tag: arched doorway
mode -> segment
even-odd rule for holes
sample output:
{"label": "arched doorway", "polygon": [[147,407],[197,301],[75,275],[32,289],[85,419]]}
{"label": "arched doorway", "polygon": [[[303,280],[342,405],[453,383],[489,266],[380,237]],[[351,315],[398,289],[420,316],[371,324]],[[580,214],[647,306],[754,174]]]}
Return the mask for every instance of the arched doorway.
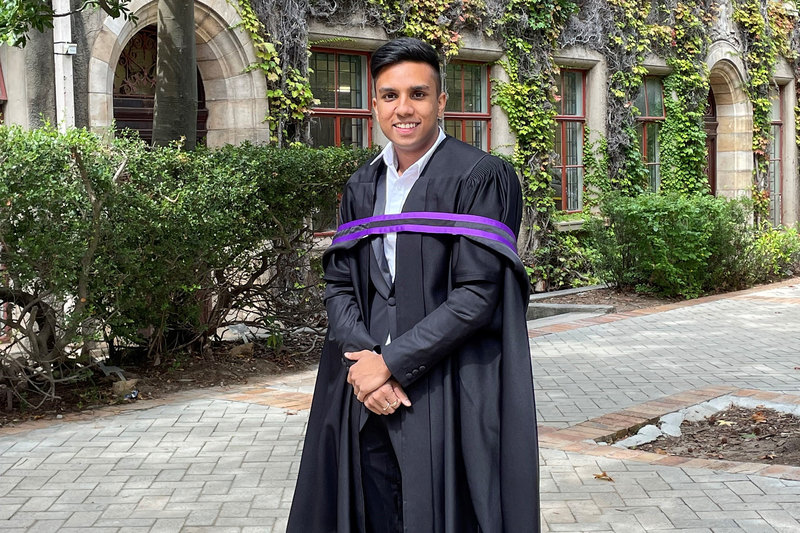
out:
{"label": "arched doorway", "polygon": [[749,197],[751,193],[754,164],[752,146],[752,107],[744,88],[743,66],[739,57],[732,53],[733,49],[730,43],[717,41],[711,45],[708,58],[710,93],[710,107],[709,114],[713,112],[713,121],[711,116],[707,116],[707,132],[715,122],[716,135],[712,139],[715,156],[709,163],[713,165],[713,190],[715,194],[728,197]]}
{"label": "arched doorway", "polygon": [[[246,68],[258,61],[253,44],[239,26],[241,21],[234,8],[225,0],[196,0],[194,4],[195,12],[195,32],[197,47],[197,67],[202,77],[205,106],[208,110],[206,145],[216,148],[227,143],[236,144],[246,140],[257,143],[269,141],[269,128],[262,122],[268,111],[266,92],[266,78],[260,70]],[[157,22],[157,2],[153,0],[139,0],[130,5],[137,22],[107,16],[91,47],[89,66],[88,91],[89,125],[92,131],[107,134],[114,117],[114,85],[116,68],[124,48],[142,28]]]}
{"label": "arched doorway", "polygon": [[718,126],[716,104],[713,89],[709,88],[709,91],[704,121],[706,137],[706,144],[707,162],[705,170],[708,179],[710,190],[710,194],[716,195],[717,191],[716,178],[717,139],[717,130]]}
{"label": "arched doorway", "polygon": [[[121,53],[115,69],[113,87],[113,112],[116,132],[128,129],[137,131],[142,139],[148,143],[152,142],[153,108],[156,82],[157,38],[157,27],[152,23],[136,33],[128,42]],[[197,76],[198,98],[197,123],[197,143],[203,142],[207,133],[208,110],[205,103],[205,92],[202,78],[198,69]]]}

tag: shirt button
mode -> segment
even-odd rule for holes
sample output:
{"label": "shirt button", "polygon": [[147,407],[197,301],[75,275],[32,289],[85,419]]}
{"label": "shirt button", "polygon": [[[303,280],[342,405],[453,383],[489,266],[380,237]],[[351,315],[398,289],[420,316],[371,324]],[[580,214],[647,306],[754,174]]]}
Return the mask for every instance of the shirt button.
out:
{"label": "shirt button", "polygon": [[396,305],[396,301],[395,297],[389,297],[387,300],[387,304],[390,306],[394,306]]}
{"label": "shirt button", "polygon": [[427,369],[426,368],[424,365],[421,365],[419,368],[420,371],[423,372]]}
{"label": "shirt button", "polygon": [[410,379],[414,376],[410,372],[406,374],[406,378]]}
{"label": "shirt button", "polygon": [[412,375],[414,376],[418,375],[419,371],[420,370],[415,369],[413,370],[412,371]]}

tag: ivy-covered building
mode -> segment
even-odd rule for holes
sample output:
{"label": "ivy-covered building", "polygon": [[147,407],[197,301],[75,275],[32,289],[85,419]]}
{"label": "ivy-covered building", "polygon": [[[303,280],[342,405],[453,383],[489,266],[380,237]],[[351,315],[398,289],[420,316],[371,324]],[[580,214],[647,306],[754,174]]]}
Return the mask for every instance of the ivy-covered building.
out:
{"label": "ivy-covered building", "polygon": [[[798,177],[798,12],[794,0],[729,0],[683,3],[676,0],[463,0],[410,3],[393,0],[354,0],[349,2],[253,0],[246,4],[216,0],[195,1],[198,91],[198,133],[210,147],[244,141],[299,140],[318,145],[380,145],[386,142],[372,118],[369,54],[392,35],[410,34],[431,40],[447,59],[446,84],[449,97],[443,126],[448,133],[483,149],[510,154],[521,169],[533,207],[555,204],[556,210],[579,211],[591,205],[594,191],[616,189],[633,193],[649,190],[704,191],[730,197],[754,197],[773,224],[794,224],[800,220],[800,181]],[[44,120],[99,130],[130,127],[149,138],[155,80],[156,0],[132,0],[130,7],[138,22],[89,11],[56,20],[55,30],[33,35],[24,50],[0,46],[0,109],[5,122],[35,127]],[[242,18],[262,23],[240,25]],[[310,87],[315,102],[303,91]]]}

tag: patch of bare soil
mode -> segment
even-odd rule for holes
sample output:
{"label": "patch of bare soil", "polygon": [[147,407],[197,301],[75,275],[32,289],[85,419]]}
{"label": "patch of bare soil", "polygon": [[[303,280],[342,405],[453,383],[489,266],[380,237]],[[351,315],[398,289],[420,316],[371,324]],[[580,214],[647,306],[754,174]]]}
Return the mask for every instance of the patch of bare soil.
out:
{"label": "patch of bare soil", "polygon": [[601,288],[578,293],[537,300],[538,303],[551,303],[595,305],[614,305],[616,312],[623,312],[673,303],[681,300],[667,298],[651,294],[620,290],[609,288]]}
{"label": "patch of bare soil", "polygon": [[61,415],[86,411],[108,406],[161,398],[176,392],[219,386],[241,385],[266,376],[303,370],[318,362],[322,341],[310,334],[302,336],[294,335],[279,348],[274,348],[258,343],[244,345],[240,342],[217,342],[212,345],[212,350],[204,355],[198,354],[180,353],[164,360],[156,367],[121,366],[125,380],[137,380],[127,398],[115,395],[111,386],[120,379],[113,373],[107,376],[98,369],[89,377],[76,383],[59,385],[57,390],[58,398],[48,401],[37,408],[16,406],[12,411],[0,411],[0,427],[11,426],[34,420],[56,419]]}
{"label": "patch of bare soil", "polygon": [[800,418],[770,409],[762,408],[750,409],[733,406],[698,422],[685,422],[681,425],[682,437],[662,437],[648,444],[640,445],[637,449],[668,455],[747,462],[800,466]]}

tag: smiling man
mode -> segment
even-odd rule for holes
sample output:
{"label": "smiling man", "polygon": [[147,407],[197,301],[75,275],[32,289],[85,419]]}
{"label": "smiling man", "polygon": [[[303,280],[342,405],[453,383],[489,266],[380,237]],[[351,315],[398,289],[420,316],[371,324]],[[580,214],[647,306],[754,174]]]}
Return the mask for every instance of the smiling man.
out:
{"label": "smiling man", "polygon": [[389,142],[380,155],[357,171],[347,183],[342,199],[339,229],[323,259],[329,327],[323,350],[287,533],[524,533],[539,532],[538,457],[533,387],[525,316],[529,284],[514,246],[521,218],[521,190],[516,174],[507,163],[444,134],[438,124],[445,107],[438,58],[432,47],[416,39],[402,38],[387,43],[373,54],[370,65],[374,86],[373,112]]}

